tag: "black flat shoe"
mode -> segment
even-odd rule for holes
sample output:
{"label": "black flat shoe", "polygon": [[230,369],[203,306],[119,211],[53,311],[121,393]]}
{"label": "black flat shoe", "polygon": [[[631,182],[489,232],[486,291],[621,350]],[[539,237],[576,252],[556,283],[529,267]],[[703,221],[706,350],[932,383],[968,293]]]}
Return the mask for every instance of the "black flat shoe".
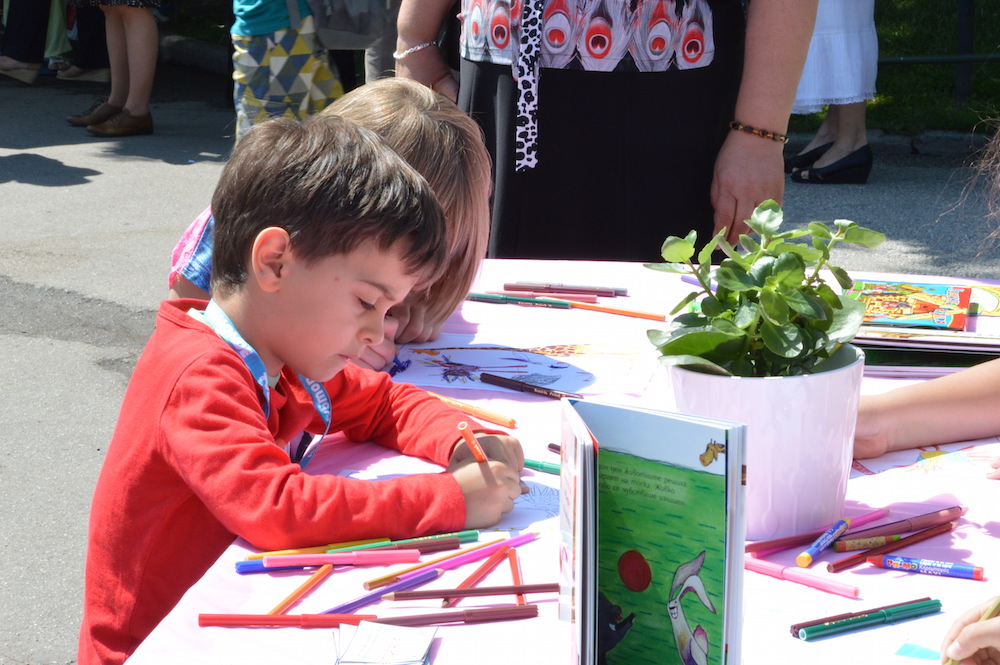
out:
{"label": "black flat shoe", "polygon": [[803,178],[801,170],[791,174],[792,181],[800,183],[823,184],[866,184],[873,164],[873,157],[870,146],[866,144],[843,158],[825,167],[815,168],[810,167],[806,170],[807,176]]}
{"label": "black flat shoe", "polygon": [[812,165],[816,160],[828,151],[833,144],[833,141],[824,145],[819,146],[807,152],[789,157],[784,159],[784,173],[792,173],[794,169],[802,169]]}

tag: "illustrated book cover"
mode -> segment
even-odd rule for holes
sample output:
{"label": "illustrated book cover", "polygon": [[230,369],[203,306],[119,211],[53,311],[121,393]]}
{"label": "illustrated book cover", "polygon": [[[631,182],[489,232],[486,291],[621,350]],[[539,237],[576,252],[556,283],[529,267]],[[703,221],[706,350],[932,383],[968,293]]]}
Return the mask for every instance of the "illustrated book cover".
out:
{"label": "illustrated book cover", "polygon": [[739,663],[744,539],[742,507],[745,425],[634,407],[566,399],[563,414],[560,514],[560,617],[573,623],[573,650],[571,661],[583,665],[699,665]]}
{"label": "illustrated book cover", "polygon": [[965,331],[968,320],[973,287],[960,285],[867,280],[860,280],[844,294],[849,297],[860,299],[865,305],[864,325],[880,326],[924,327],[950,330]]}

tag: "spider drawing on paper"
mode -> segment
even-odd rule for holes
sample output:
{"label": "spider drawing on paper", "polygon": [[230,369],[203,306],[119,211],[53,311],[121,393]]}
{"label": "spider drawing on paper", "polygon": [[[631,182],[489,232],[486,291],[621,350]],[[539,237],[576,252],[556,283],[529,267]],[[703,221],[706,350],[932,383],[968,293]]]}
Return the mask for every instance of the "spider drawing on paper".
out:
{"label": "spider drawing on paper", "polygon": [[522,371],[523,365],[485,367],[452,361],[449,356],[443,355],[439,358],[424,358],[420,359],[421,364],[440,368],[440,377],[448,383],[457,382],[463,383],[477,381],[475,374],[484,370],[493,371]]}

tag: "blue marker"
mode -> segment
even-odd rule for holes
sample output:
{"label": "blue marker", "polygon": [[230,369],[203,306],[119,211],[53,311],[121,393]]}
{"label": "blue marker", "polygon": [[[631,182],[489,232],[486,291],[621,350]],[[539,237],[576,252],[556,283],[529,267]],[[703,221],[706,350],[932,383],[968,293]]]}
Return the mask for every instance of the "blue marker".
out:
{"label": "blue marker", "polygon": [[850,519],[846,518],[838,521],[819,537],[804,551],[796,557],[796,562],[799,567],[808,568],[811,564],[814,558],[826,549],[850,527]]}

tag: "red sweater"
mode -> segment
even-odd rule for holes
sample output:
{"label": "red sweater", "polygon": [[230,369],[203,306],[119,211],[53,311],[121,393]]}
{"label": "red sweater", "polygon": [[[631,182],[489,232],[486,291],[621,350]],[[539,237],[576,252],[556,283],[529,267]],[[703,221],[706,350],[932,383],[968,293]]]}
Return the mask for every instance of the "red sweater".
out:
{"label": "red sweater", "polygon": [[[198,301],[166,301],[160,307],[155,330],[132,375],[97,484],[90,517],[83,617],[78,654],[79,665],[122,663],[238,535],[265,551],[374,537],[400,538],[462,529],[466,510],[459,486],[450,473],[424,474],[375,482],[303,473],[282,449],[284,443],[303,430],[322,434],[324,426],[296,375],[286,368],[271,395],[271,416],[265,421],[259,389],[240,357],[208,327],[187,315],[187,309],[206,305]],[[350,366],[326,384],[333,406],[331,432],[341,431],[353,441],[371,441],[445,465],[456,440],[457,423],[469,418],[410,385],[393,383],[388,375]]]}

